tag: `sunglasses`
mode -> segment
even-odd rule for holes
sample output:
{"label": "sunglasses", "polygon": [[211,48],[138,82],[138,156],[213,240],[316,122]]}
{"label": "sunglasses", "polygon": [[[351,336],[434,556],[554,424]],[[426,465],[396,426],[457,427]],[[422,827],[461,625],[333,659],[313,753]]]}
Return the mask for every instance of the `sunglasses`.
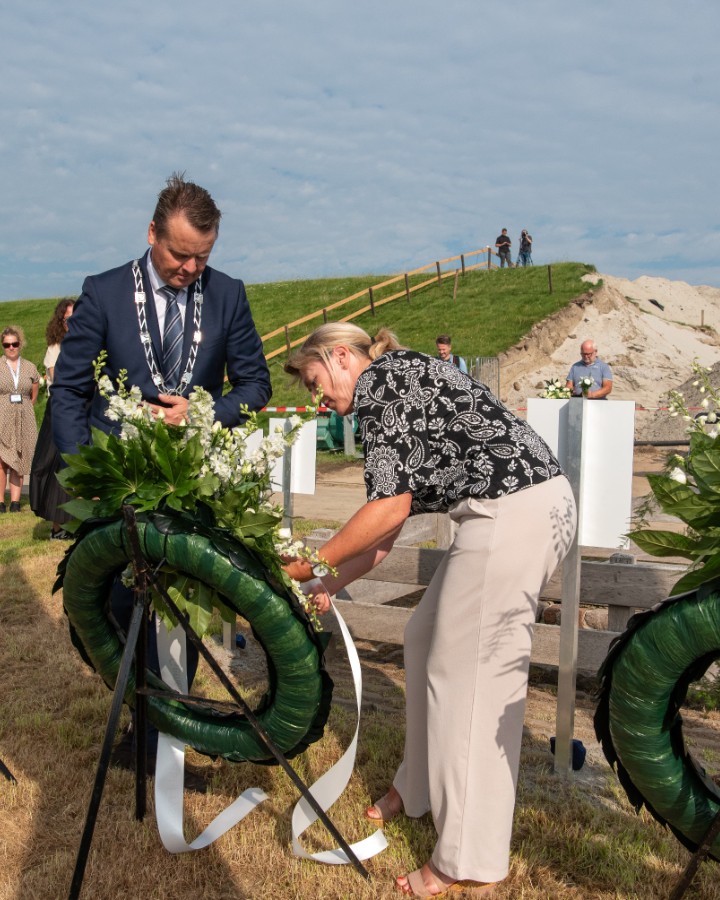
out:
{"label": "sunglasses", "polygon": [[10,342],[6,343],[4,342],[2,346],[7,349],[8,348],[17,348],[21,345],[19,341],[13,341],[15,342]]}

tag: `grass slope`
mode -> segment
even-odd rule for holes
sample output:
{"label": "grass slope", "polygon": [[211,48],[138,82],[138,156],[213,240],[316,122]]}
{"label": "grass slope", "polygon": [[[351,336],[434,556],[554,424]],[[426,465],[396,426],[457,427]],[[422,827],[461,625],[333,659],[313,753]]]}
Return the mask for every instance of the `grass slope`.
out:
{"label": "grass slope", "polygon": [[[372,334],[384,326],[394,330],[404,346],[435,354],[435,336],[444,332],[452,334],[454,352],[466,357],[494,356],[512,346],[535,324],[565,305],[586,288],[581,278],[595,267],[579,263],[560,263],[552,266],[552,294],[549,290],[548,267],[470,272],[459,279],[454,300],[454,278],[447,278],[411,295],[411,302],[402,298],[377,308],[375,317],[368,312],[352,321]],[[386,276],[367,275],[356,277],[291,281],[249,285],[247,290],[257,328],[262,335],[380,282]],[[41,365],[45,351],[45,329],[58,298],[42,300],[12,301],[1,304],[1,328],[12,323],[23,327],[28,341],[25,355],[37,365]],[[273,386],[273,405],[303,405],[308,398],[302,389],[290,386],[282,369],[284,358],[283,354],[270,361]],[[328,316],[337,319],[368,304],[365,296]],[[320,319],[292,332],[291,338],[299,338],[320,323]],[[266,350],[280,346],[282,337],[268,341]],[[381,295],[385,296],[402,288],[395,284]],[[38,417],[42,414],[43,405],[38,403]]]}

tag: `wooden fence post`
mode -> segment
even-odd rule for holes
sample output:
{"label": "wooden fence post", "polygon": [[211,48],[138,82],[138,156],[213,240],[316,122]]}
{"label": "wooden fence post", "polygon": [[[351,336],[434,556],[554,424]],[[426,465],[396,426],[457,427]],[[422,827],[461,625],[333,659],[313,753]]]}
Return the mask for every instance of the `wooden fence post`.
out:
{"label": "wooden fence post", "polygon": [[286,345],[288,354],[290,353],[291,349],[291,343],[289,335],[289,329],[287,325],[286,324],[284,328]]}
{"label": "wooden fence post", "polygon": [[492,252],[490,248],[490,247],[487,248],[488,252],[488,258],[487,262],[488,272],[491,268],[492,262],[491,263]]}
{"label": "wooden fence post", "polygon": [[456,269],[455,272],[454,282],[453,297],[453,301],[457,300],[456,299],[458,286],[458,282],[459,270]]}
{"label": "wooden fence post", "polygon": [[411,296],[409,286],[409,277],[406,272],[404,275],[405,286],[405,290],[408,303],[411,301]]}
{"label": "wooden fence post", "polygon": [[371,310],[371,314],[375,317],[375,308],[374,303],[373,288],[369,286],[368,291],[369,299]]}
{"label": "wooden fence post", "polygon": [[436,264],[438,283],[440,284],[442,283],[442,279],[440,266],[440,262],[438,261],[437,260]]}
{"label": "wooden fence post", "polygon": [[462,274],[464,277],[466,273],[465,268],[465,258],[464,254],[461,254],[461,264]]}
{"label": "wooden fence post", "polygon": [[328,321],[328,316],[327,309],[324,307],[322,311],[323,315],[323,320],[326,325]]}
{"label": "wooden fence post", "polygon": [[553,293],[552,274],[552,270],[550,265],[548,265],[548,277],[549,293],[551,294]]}

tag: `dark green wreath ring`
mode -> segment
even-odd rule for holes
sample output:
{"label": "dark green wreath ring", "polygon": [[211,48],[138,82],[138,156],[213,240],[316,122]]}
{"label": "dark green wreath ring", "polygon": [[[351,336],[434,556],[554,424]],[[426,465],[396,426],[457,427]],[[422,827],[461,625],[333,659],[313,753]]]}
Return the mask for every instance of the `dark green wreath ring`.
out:
{"label": "dark green wreath ring", "polygon": [[[683,845],[695,852],[720,809],[720,791],[687,750],[683,737],[680,711],[690,684],[702,676],[713,661],[720,657],[720,584],[717,580],[702,585],[694,591],[674,597],[632,617],[625,632],[614,641],[599,672],[601,683],[600,699],[595,715],[595,731],[610,764],[614,767],[630,801],[638,812],[643,805],[660,822],[670,828]],[[711,856],[720,861],[720,841],[719,837],[710,848]]]}
{"label": "dark green wreath ring", "polygon": [[[171,567],[208,585],[235,611],[249,622],[268,659],[269,688],[255,712],[271,739],[288,758],[294,756],[321,737],[329,711],[333,684],[323,666],[324,641],[316,634],[294,596],[271,577],[249,550],[222,531],[200,527],[186,517],[149,513],[136,519],[143,556],[153,565],[165,560]],[[108,614],[110,591],[118,572],[132,559],[125,523],[118,519],[97,524],[88,523],[80,529],[78,541],[71,547],[60,566],[57,587],[61,586],[73,641],[83,658],[100,674],[111,690],[115,685],[124,646]],[[275,762],[243,715],[186,705],[153,673],[147,672],[148,686],[167,692],[167,697],[148,697],[148,717],[152,724],[201,752],[233,761]],[[135,701],[135,677],[132,671],[124,700],[132,707]]]}

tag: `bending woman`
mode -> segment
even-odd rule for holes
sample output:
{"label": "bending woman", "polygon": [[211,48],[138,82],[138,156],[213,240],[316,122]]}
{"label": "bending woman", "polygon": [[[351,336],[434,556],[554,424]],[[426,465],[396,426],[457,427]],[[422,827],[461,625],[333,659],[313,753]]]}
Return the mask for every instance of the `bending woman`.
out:
{"label": "bending woman", "polygon": [[[575,528],[575,505],[569,483],[543,440],[485,387],[448,362],[401,348],[393,334],[383,329],[374,340],[352,323],[329,323],[318,328],[290,358],[285,369],[341,416],[356,411],[364,452],[367,502],[319,552],[338,573],[312,589],[319,612],[329,609],[329,596],[385,558],[409,514],[448,512],[455,528],[455,537],[406,628],[404,641],[407,717],[404,757],[387,794],[365,812],[379,826],[402,812],[413,818],[431,811],[439,839],[428,863],[396,881],[403,894],[432,897],[461,882],[485,893],[507,875],[533,626],[539,593],[570,547]],[[286,564],[287,572],[302,583],[315,577],[308,562],[297,559]]]}

